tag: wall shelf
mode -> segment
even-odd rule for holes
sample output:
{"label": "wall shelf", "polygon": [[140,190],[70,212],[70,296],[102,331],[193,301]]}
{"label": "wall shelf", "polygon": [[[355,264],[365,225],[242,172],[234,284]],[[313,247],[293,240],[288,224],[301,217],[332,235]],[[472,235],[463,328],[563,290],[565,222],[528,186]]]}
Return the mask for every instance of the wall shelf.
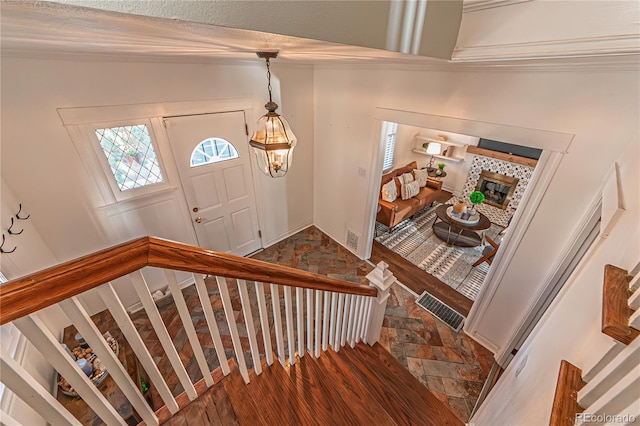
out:
{"label": "wall shelf", "polygon": [[452,155],[434,155],[435,158],[452,162],[463,162],[467,144],[458,143],[450,139],[444,140],[447,139],[443,137],[439,138],[433,138],[418,134],[414,137],[416,138],[416,143],[415,147],[412,151],[416,153],[430,156],[432,154],[427,154],[426,149],[422,147],[425,142],[433,142],[441,144],[443,151],[446,150]]}
{"label": "wall shelf", "polygon": [[[451,157],[439,155],[433,155],[434,159],[439,159],[457,163],[460,162],[464,161],[464,158],[462,157],[453,156]],[[427,154],[425,149],[413,148],[412,152],[419,154],[425,155],[431,157],[431,154]]]}

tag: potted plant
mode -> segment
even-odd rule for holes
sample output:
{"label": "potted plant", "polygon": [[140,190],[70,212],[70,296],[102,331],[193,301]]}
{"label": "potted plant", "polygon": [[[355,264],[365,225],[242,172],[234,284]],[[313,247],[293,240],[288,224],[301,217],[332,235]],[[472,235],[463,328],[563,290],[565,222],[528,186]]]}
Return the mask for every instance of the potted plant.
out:
{"label": "potted plant", "polygon": [[444,163],[439,163],[438,166],[438,170],[436,171],[436,175],[438,176],[442,175],[444,171],[445,165]]}
{"label": "potted plant", "polygon": [[485,198],[485,196],[482,192],[478,191],[473,191],[469,196],[469,198],[473,206],[471,214],[474,215],[476,211],[475,207],[483,202]]}

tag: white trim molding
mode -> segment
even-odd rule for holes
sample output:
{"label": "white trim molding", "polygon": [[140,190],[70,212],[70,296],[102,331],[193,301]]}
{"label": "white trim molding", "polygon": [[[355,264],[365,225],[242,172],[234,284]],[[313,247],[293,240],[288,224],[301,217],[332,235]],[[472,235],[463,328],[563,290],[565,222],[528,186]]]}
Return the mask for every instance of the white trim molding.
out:
{"label": "white trim molding", "polygon": [[524,60],[602,56],[635,55],[640,54],[640,36],[636,34],[621,34],[621,35],[567,39],[550,40],[492,45],[470,46],[456,46],[452,56],[452,62],[473,62],[507,60]]}
{"label": "white trim molding", "polygon": [[534,0],[465,0],[463,3],[463,13],[466,13],[495,8],[508,6],[512,6],[519,3],[529,2]]}

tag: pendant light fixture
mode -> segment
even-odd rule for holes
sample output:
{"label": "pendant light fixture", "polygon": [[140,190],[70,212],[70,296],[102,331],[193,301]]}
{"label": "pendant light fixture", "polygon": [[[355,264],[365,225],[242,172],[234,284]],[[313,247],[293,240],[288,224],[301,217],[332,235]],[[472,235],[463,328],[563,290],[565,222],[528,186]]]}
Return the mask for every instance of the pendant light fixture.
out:
{"label": "pendant light fixture", "polygon": [[265,104],[267,113],[258,120],[257,127],[249,143],[255,152],[259,168],[265,175],[273,177],[280,177],[285,176],[291,165],[293,156],[293,150],[296,144],[296,138],[286,120],[276,112],[278,106],[272,99],[272,95],[270,65],[270,59],[277,57],[278,52],[257,52],[257,57],[266,59],[269,98],[269,102]]}

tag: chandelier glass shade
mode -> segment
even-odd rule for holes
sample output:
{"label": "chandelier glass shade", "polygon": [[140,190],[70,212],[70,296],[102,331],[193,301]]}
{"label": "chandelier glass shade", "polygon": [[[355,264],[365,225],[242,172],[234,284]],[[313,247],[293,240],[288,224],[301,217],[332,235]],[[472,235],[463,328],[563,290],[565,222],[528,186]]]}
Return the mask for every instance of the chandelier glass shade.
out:
{"label": "chandelier glass shade", "polygon": [[280,115],[276,112],[278,105],[272,101],[270,80],[269,59],[277,56],[277,53],[269,52],[259,52],[257,56],[266,58],[268,82],[269,100],[265,106],[268,112],[258,120],[257,127],[249,143],[254,150],[259,168],[266,175],[272,177],[284,177],[291,166],[293,157],[293,150],[296,144],[296,138],[288,122]]}

